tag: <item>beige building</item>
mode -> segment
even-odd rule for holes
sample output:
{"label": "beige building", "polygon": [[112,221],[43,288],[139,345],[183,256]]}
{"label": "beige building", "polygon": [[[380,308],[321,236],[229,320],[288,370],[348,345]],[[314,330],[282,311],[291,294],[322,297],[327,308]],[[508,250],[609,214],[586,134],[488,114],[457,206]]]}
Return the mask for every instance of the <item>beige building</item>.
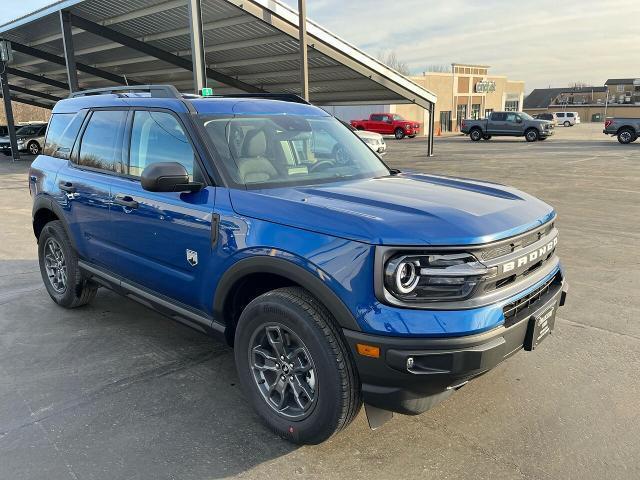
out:
{"label": "beige building", "polygon": [[[520,111],[523,105],[525,85],[523,81],[516,81],[508,80],[506,76],[489,74],[489,66],[484,65],[452,64],[451,72],[426,72],[422,75],[409,77],[415,82],[437,95],[436,111],[434,116],[435,132],[456,131],[464,118],[485,118],[487,114],[493,111]],[[428,121],[428,112],[414,104],[391,105],[391,112],[401,114],[407,119],[416,120],[426,125]]]}
{"label": "beige building", "polygon": [[[34,121],[48,121],[51,113],[50,110],[13,101],[12,106],[15,124],[20,123]],[[6,125],[6,117],[4,108],[0,107],[0,125]]]}

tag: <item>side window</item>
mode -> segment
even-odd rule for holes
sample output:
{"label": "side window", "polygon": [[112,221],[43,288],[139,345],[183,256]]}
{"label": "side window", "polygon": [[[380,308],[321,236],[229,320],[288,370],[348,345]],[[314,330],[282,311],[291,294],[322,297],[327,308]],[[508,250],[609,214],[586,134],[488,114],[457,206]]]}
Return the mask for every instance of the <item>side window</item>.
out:
{"label": "side window", "polygon": [[126,111],[108,111],[94,111],[82,136],[78,160],[78,164],[88,167],[118,173],[122,173],[121,151],[122,130],[126,117]]}
{"label": "side window", "polygon": [[389,116],[385,115],[381,116],[381,117],[380,121],[384,122],[388,122],[389,120]]}
{"label": "side window", "polygon": [[146,111],[135,111],[131,135],[128,170],[128,174],[134,176],[140,176],[145,167],[153,163],[166,162],[179,162],[185,167],[191,178],[199,176],[199,172],[194,172],[195,165],[193,149],[181,125],[174,116],[166,112]]}
{"label": "side window", "polygon": [[516,114],[514,113],[507,113],[506,116],[506,121],[509,122],[515,122],[516,120]]}
{"label": "side window", "polygon": [[382,121],[382,115],[371,115],[370,120],[373,121]]}
{"label": "side window", "polygon": [[574,114],[572,113],[567,113],[567,117],[572,118],[574,117]]}
{"label": "side window", "polygon": [[491,115],[491,120],[494,121],[505,121],[506,119],[506,114],[501,112],[493,112]]}
{"label": "side window", "polygon": [[68,159],[72,148],[86,114],[85,110],[75,114],[71,113],[67,114],[55,114],[51,116],[46,134],[45,144],[43,151],[44,155],[52,156],[65,159]]}
{"label": "side window", "polygon": [[565,116],[564,113],[556,113],[557,117],[563,117]]}

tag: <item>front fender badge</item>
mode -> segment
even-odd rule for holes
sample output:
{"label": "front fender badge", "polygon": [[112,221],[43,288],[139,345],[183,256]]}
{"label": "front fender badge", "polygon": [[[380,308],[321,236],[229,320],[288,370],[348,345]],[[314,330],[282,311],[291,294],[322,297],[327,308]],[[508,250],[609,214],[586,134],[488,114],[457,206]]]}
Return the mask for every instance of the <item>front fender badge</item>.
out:
{"label": "front fender badge", "polygon": [[189,249],[187,249],[186,252],[186,258],[189,264],[193,267],[195,267],[198,263],[198,256],[197,252]]}

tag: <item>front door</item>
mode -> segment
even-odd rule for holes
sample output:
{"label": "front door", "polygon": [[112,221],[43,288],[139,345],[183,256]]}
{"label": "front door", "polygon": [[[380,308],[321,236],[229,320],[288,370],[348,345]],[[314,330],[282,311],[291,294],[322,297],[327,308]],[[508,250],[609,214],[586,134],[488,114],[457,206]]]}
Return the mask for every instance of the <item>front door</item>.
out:
{"label": "front door", "polygon": [[521,116],[514,112],[506,112],[506,121],[505,126],[506,134],[516,136],[522,134],[524,130],[523,125],[523,120]]}
{"label": "front door", "polygon": [[204,181],[193,147],[180,118],[167,111],[149,110],[136,110],[129,124],[129,148],[125,155],[125,175],[113,180],[111,190],[111,243],[114,249],[116,273],[128,280],[155,292],[207,313],[211,312],[211,306],[203,303],[202,289],[204,284],[203,277],[215,271],[212,243],[212,223],[215,201],[215,188],[210,186],[194,193],[150,192],[143,189],[139,179],[144,167],[157,162],[181,162],[195,181]]}

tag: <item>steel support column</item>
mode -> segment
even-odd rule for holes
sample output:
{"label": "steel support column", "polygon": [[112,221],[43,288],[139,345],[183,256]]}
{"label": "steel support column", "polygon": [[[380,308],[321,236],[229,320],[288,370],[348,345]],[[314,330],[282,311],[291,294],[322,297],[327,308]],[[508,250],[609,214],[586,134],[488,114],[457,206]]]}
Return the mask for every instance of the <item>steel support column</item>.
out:
{"label": "steel support column", "polygon": [[69,89],[70,93],[77,92],[79,88],[77,70],[73,41],[71,18],[70,12],[61,10],[59,12],[66,66]]}
{"label": "steel support column", "polygon": [[309,85],[308,64],[307,41],[306,21],[307,17],[306,12],[306,0],[298,0],[299,28],[299,39],[300,61],[300,67],[301,97],[307,101],[309,101]]}
{"label": "steel support column", "polygon": [[430,105],[429,112],[428,136],[428,149],[427,156],[432,157],[434,153],[434,124],[435,104],[431,103]]}
{"label": "steel support column", "polygon": [[6,64],[2,62],[2,71],[0,74],[0,79],[2,94],[10,141],[13,161],[20,160],[20,155],[18,150],[14,119],[13,114],[7,74],[6,69]]}
{"label": "steel support column", "polygon": [[201,4],[201,0],[189,0],[189,6],[190,38],[191,43],[193,76],[195,93],[200,94],[207,85],[207,78],[202,21]]}

